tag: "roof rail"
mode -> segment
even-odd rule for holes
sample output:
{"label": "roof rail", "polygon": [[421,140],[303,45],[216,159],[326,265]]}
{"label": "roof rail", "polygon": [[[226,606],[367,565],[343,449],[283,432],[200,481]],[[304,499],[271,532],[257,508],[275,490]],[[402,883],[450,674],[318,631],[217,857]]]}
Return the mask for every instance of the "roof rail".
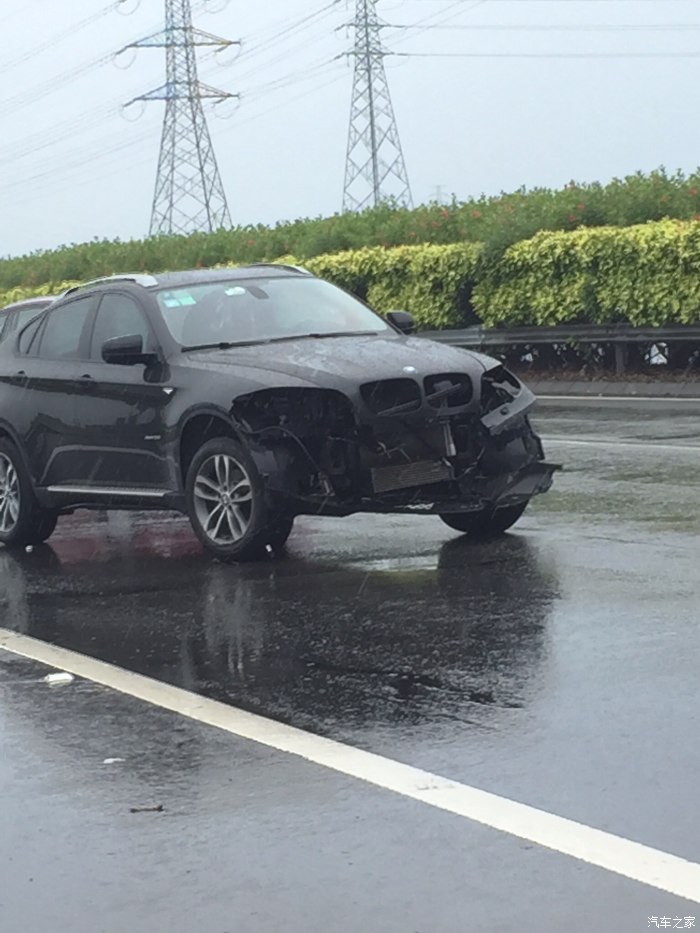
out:
{"label": "roof rail", "polygon": [[312,276],[313,274],[309,270],[302,267],[286,263],[264,262],[259,262],[257,263],[253,263],[248,266],[251,268],[265,267],[291,270],[305,275]]}
{"label": "roof rail", "polygon": [[84,282],[70,288],[61,294],[62,297],[72,294],[82,289],[91,287],[96,285],[123,281],[130,282],[146,287],[152,287],[158,285],[158,279],[152,275],[139,273],[128,273],[103,277]]}

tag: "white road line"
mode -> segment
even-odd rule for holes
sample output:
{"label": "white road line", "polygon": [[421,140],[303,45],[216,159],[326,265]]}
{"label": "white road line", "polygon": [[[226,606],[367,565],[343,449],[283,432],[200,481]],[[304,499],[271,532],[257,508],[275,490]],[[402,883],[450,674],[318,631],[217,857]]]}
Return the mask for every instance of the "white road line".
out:
{"label": "white road line", "polygon": [[700,865],[676,856],[429,772],[225,705],[184,690],[0,627],[0,647],[15,654],[65,671],[159,707],[386,790],[500,831],[693,902],[700,903]]}
{"label": "white road line", "polygon": [[626,448],[639,449],[645,452],[653,451],[666,452],[672,451],[690,453],[700,453],[700,445],[688,445],[660,444],[642,441],[609,441],[593,439],[573,439],[564,437],[542,436],[543,445],[550,446],[554,445],[581,446],[603,448]]}
{"label": "white road line", "polygon": [[551,395],[537,394],[538,400],[572,401],[611,402],[662,402],[667,404],[684,403],[689,403],[700,404],[700,397],[674,396],[620,396],[588,395]]}

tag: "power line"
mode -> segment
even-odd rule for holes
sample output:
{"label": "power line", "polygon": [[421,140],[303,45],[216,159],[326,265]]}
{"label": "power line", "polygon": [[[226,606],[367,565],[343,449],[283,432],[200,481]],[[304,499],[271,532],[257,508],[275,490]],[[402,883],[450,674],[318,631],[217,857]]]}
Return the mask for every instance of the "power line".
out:
{"label": "power line", "polygon": [[[45,79],[38,84],[21,91],[13,97],[5,99],[0,106],[0,113],[5,114],[31,103],[39,99],[43,100],[46,96],[55,92],[95,68],[103,65],[113,60],[115,54],[111,51],[104,54],[97,56],[82,64]],[[118,8],[122,0],[117,0],[96,13],[56,36],[39,47],[25,53],[11,64],[15,64],[20,60],[27,60],[40,51],[44,51],[58,42],[72,34],[74,29],[79,29],[101,18],[105,13]],[[199,0],[198,6],[202,4],[203,0]]]}
{"label": "power line", "polygon": [[249,100],[274,91],[280,88],[287,87],[294,83],[316,78],[319,72],[337,65],[337,58],[322,60],[298,70],[281,76],[268,82],[254,86],[248,91],[241,91],[241,100]]}
{"label": "power line", "polygon": [[96,67],[108,62],[112,58],[111,54],[97,56],[86,63],[71,69],[58,76],[54,76],[43,81],[27,91],[23,90],[11,97],[5,99],[0,107],[0,114],[6,114],[38,99],[42,99],[67,85],[77,78]]}
{"label": "power line", "polygon": [[[428,30],[434,26],[440,26],[452,21],[463,13],[468,13],[477,8],[484,6],[489,0],[453,0],[447,7],[429,14],[414,24],[414,28],[418,29],[417,33],[406,33],[394,41],[393,46],[398,44],[414,39],[419,35]],[[441,16],[446,13],[450,14],[440,19],[434,24],[429,21]],[[469,3],[465,10],[464,6],[465,2]]]}
{"label": "power line", "polygon": [[[94,129],[94,120],[100,116],[117,115],[122,98],[121,94],[106,103],[101,103],[89,109],[33,132],[0,148],[0,164],[17,155],[24,155],[55,147],[69,137],[74,137]],[[51,89],[59,89],[95,67],[104,65],[114,57],[110,53],[77,68],[52,77],[31,90],[29,94],[25,90],[10,101],[14,106],[8,108],[6,112],[26,105],[36,99],[43,99]],[[336,6],[338,0],[333,1],[300,21],[296,19],[286,19],[283,23],[303,27],[294,31],[297,35],[316,25],[313,18],[324,17],[330,9]],[[263,62],[242,73],[242,80],[251,77],[297,51],[299,46],[293,45],[284,55]],[[257,58],[261,51],[265,51],[266,41],[244,49],[235,61],[248,62]],[[283,42],[285,33],[278,23],[259,33],[253,34],[250,38],[273,31],[281,38],[268,45],[270,49]],[[206,0],[200,0],[193,8],[205,8]],[[203,75],[213,74],[216,69],[205,69]],[[150,32],[155,33],[158,24],[154,24]],[[117,4],[112,4],[105,9],[113,9]],[[133,92],[135,96],[138,92],[137,86]]]}
{"label": "power line", "polygon": [[[336,9],[341,0],[333,0],[313,12],[306,15],[300,19],[298,18],[282,21],[281,28],[267,39],[261,40],[258,44],[253,46],[251,51],[261,51],[270,46],[277,44],[281,41],[286,42],[290,37],[323,18]],[[244,50],[243,54],[248,54],[245,37],[241,42]]]}
{"label": "power line", "polygon": [[[15,190],[21,186],[31,184],[34,192],[37,183],[47,179],[50,186],[56,177],[87,165],[93,166],[100,162],[112,160],[113,154],[127,151],[152,138],[150,129],[124,139],[123,131],[99,139],[93,147],[88,149],[83,145],[75,147],[70,153],[66,153],[60,165],[56,166],[56,161],[54,157],[44,160],[43,166],[36,166],[30,174],[18,180],[14,175],[11,183],[0,187],[0,191]],[[341,72],[335,80],[346,73],[335,60],[329,60],[313,68],[283,76],[283,83],[272,82],[253,87],[242,96],[247,100],[258,100],[278,91],[311,80],[316,80],[322,75],[334,70]],[[223,129],[223,133],[234,130],[252,120],[285,105],[284,102],[258,114],[252,114]],[[324,88],[327,84],[320,84],[315,87],[291,98],[290,102]],[[123,167],[123,160],[120,154],[118,163]],[[101,171],[98,178],[104,177]],[[130,162],[131,168],[136,163]]]}
{"label": "power line", "polygon": [[[113,169],[100,169],[99,176],[94,178],[95,182],[102,186],[105,179],[123,172],[124,159],[122,153],[135,148],[136,144],[149,140],[152,136],[148,131],[110,148],[101,147],[99,153],[86,155],[83,148],[81,158],[76,160],[68,166],[64,165],[57,169],[55,165],[34,177],[39,184],[33,183],[30,194],[18,195],[15,201],[3,198],[5,208],[13,203],[25,204],[44,197],[43,192],[48,187],[58,191],[67,189],[56,189],[55,177],[65,172],[66,168],[77,169],[98,163],[115,163]],[[222,134],[235,130],[283,108],[288,108],[290,104],[324,90],[345,78],[345,69],[341,68],[335,76],[318,84],[314,87],[287,98],[274,105],[256,113],[252,113],[222,129]],[[131,168],[144,165],[150,160],[150,154],[136,159],[131,159],[129,163]],[[81,174],[81,182],[83,186],[90,181]],[[13,183],[6,187],[10,190],[16,189],[17,185]]]}
{"label": "power line", "polygon": [[700,51],[696,52],[568,52],[558,53],[538,52],[534,53],[522,52],[495,52],[491,53],[471,52],[400,52],[388,53],[401,58],[465,58],[469,59],[490,58],[561,59],[659,59],[678,58],[693,59],[700,58]]}
{"label": "power line", "polygon": [[[0,150],[0,163],[5,162],[14,155],[24,155],[52,148],[68,138],[93,130],[95,118],[117,112],[118,97],[110,104],[99,104],[87,111],[83,110],[78,115],[60,121],[13,142]],[[273,51],[275,46],[283,44],[288,47],[289,36],[296,37],[316,25],[336,7],[340,0],[332,1],[302,17],[287,18],[249,37],[256,40],[259,35],[268,37],[243,50],[237,61],[256,59],[266,51]],[[113,58],[113,53],[109,52],[68,70],[48,78],[29,89],[25,88],[11,98],[6,98],[0,106],[0,112],[6,114],[40,100],[44,100],[48,94],[56,92],[97,67],[102,67]],[[96,13],[64,30],[49,41],[24,53],[13,60],[13,64],[31,57],[38,52],[52,45],[118,7],[121,0],[117,0]],[[298,47],[286,48],[285,53],[256,65],[243,73],[243,78],[249,77],[294,54]],[[197,0],[192,9],[206,8],[206,0]],[[151,34],[156,33],[157,24],[152,27]],[[127,47],[136,45],[137,40]]]}
{"label": "power line", "polygon": [[[282,45],[283,50],[271,58],[267,58],[247,71],[240,71],[238,76],[239,80],[243,80],[261,71],[267,71],[270,67],[295,55],[299,49],[299,44],[290,45],[289,38],[294,33],[290,32],[286,39],[280,38],[274,45]],[[244,49],[237,61],[240,64],[246,64],[249,56],[253,55],[257,57],[261,51],[270,51],[274,46],[264,48],[257,46],[249,51]],[[305,43],[307,47],[311,47],[316,36],[321,37],[328,35],[325,28],[319,33],[314,33],[305,36]],[[297,33],[305,32],[309,29],[318,25],[320,23],[307,22],[304,26],[294,32]],[[336,5],[337,0],[330,4],[325,15],[330,11],[330,7]]]}
{"label": "power line", "polygon": [[398,30],[410,30],[419,28],[423,30],[436,29],[478,31],[529,31],[538,32],[545,31],[558,32],[659,31],[683,32],[700,30],[700,23],[680,23],[676,24],[558,24],[456,24],[449,25],[435,24],[420,26],[416,24],[387,24],[387,28]]}
{"label": "power line", "polygon": [[[43,128],[17,140],[0,149],[0,164],[10,161],[17,156],[31,153],[32,157],[39,152],[55,148],[67,139],[73,139],[95,129],[95,118],[118,113],[119,97],[106,104],[100,104],[75,116]],[[13,183],[2,188],[15,189],[20,185],[33,183],[35,179],[60,175],[66,167],[76,164],[91,164],[106,154],[103,150],[111,151],[122,140],[123,129],[116,134],[102,138],[88,158],[80,159],[87,154],[83,144],[72,150],[79,160],[75,164],[71,153],[60,155],[69,162],[56,165],[55,156],[42,160],[48,170],[42,171],[42,164],[32,166],[29,175],[19,179],[13,173]],[[324,60],[310,63],[305,69],[297,69],[265,82],[246,88],[241,96],[247,100],[255,100],[299,83],[315,80],[324,66],[335,67],[333,60]],[[302,19],[285,20],[286,26],[293,25],[296,37],[317,26],[319,17],[323,18],[338,4],[335,0]],[[253,77],[262,71],[268,72],[271,65],[289,56],[299,49],[299,44],[293,44],[284,54],[251,67],[241,75],[242,79]],[[235,60],[252,62],[259,57],[262,42],[248,48]],[[149,133],[130,136],[137,144],[150,137]],[[284,33],[277,23],[267,31],[281,37]],[[204,72],[204,77],[221,69],[210,66]],[[306,43],[313,45],[313,35]]]}
{"label": "power line", "polygon": [[[492,3],[505,2],[511,3],[515,2],[528,3],[556,3],[559,5],[572,4],[576,3],[580,4],[587,3],[619,3],[630,2],[634,3],[651,2],[658,3],[658,0],[488,0]],[[410,2],[416,3],[435,2],[444,2],[444,0],[410,0]],[[455,0],[456,3],[467,3],[471,0]],[[665,4],[674,0],[664,0]],[[687,2],[687,0],[677,0],[677,2]]]}
{"label": "power line", "polygon": [[0,74],[46,51],[67,38],[72,37],[83,29],[104,17],[118,6],[117,2],[112,2],[89,16],[71,25],[56,35],[27,51],[13,58],[5,60],[0,67]]}

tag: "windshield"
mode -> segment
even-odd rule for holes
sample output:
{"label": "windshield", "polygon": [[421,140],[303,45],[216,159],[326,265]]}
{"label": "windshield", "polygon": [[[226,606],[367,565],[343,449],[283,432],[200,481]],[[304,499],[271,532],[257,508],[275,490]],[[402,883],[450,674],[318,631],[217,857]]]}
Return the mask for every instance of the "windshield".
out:
{"label": "windshield", "polygon": [[390,333],[390,326],[355,298],[327,282],[315,278],[287,277],[221,281],[160,291],[156,293],[162,316],[173,338],[184,347],[197,347],[229,343],[233,344],[290,339],[297,337]]}

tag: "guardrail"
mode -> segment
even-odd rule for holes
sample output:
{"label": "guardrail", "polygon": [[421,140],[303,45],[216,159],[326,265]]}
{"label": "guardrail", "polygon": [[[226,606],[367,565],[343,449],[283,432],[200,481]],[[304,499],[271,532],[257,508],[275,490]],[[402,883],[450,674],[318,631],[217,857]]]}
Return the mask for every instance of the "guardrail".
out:
{"label": "guardrail", "polygon": [[453,346],[479,350],[489,348],[514,349],[519,348],[522,353],[539,347],[564,348],[584,345],[590,347],[610,348],[616,374],[621,375],[627,369],[631,348],[638,347],[655,348],[655,353],[670,361],[669,345],[688,344],[687,368],[691,368],[700,354],[700,324],[657,327],[637,327],[621,324],[617,325],[576,325],[536,326],[505,328],[488,328],[476,326],[458,330],[428,331],[420,332],[420,336]]}
{"label": "guardrail", "polygon": [[575,325],[518,327],[507,329],[495,328],[491,329],[477,326],[459,330],[423,331],[420,336],[453,345],[473,348],[479,346],[499,346],[525,344],[580,343],[663,343],[677,341],[700,341],[700,324],[659,327],[634,327],[630,325]]}

